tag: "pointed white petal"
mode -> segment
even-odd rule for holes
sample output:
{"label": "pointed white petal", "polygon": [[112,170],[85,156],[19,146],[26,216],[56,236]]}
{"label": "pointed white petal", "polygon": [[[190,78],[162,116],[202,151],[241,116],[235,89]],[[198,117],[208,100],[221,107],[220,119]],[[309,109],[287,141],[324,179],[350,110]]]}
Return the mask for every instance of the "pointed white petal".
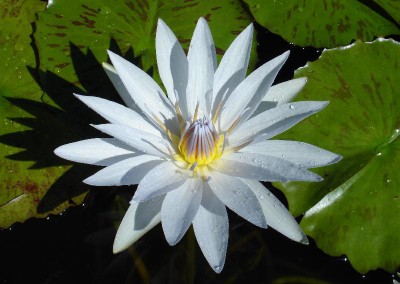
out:
{"label": "pointed white petal", "polygon": [[144,178],[140,182],[133,198],[134,201],[141,202],[147,200],[159,195],[166,193],[179,187],[185,182],[187,178],[173,162],[167,161],[151,169]]}
{"label": "pointed white petal", "polygon": [[107,75],[115,88],[124,102],[126,106],[138,113],[142,113],[142,111],[137,106],[129,93],[122,82],[117,72],[113,66],[107,63],[103,63],[102,65]]}
{"label": "pointed white petal", "polygon": [[120,252],[126,249],[130,246],[151,229],[158,224],[161,220],[160,213],[161,205],[165,196],[160,196],[142,203],[132,202],[125,215],[120,225],[115,238],[113,246],[113,252],[116,253]]}
{"label": "pointed white petal", "polygon": [[307,77],[303,77],[301,78],[294,79],[272,86],[270,88],[264,97],[263,100],[264,101],[276,102],[277,104],[278,105],[289,102],[302,90],[305,85],[307,81]]}
{"label": "pointed white petal", "polygon": [[202,182],[200,178],[189,178],[185,183],[178,187],[178,188],[167,193],[161,208],[162,227],[167,241],[170,245],[174,245],[181,240],[192,222],[197,212],[200,205],[203,190],[202,186]]}
{"label": "pointed white petal", "polygon": [[232,133],[229,137],[229,145],[233,147],[255,139],[261,139],[263,140],[268,139],[285,131],[293,126],[305,118],[323,109],[329,102],[307,101],[305,102],[297,102],[280,105],[264,112],[250,119],[242,124],[237,128]]}
{"label": "pointed white petal", "polygon": [[240,152],[259,154],[281,158],[294,164],[307,168],[314,168],[329,165],[338,162],[341,158],[341,156],[307,143],[295,141],[275,140],[265,140],[247,146],[240,150]]}
{"label": "pointed white petal", "polygon": [[114,124],[118,124],[138,129],[143,131],[148,132],[161,137],[160,131],[153,126],[149,123],[140,115],[131,109],[114,102],[97,97],[91,96],[83,96],[75,94],[74,95],[89,107],[102,116],[110,122]]}
{"label": "pointed white petal", "polygon": [[161,89],[151,77],[146,73],[128,61],[110,51],[108,51],[109,56],[122,82],[134,101],[146,116],[152,119],[154,114],[159,119],[174,133],[179,133],[179,129],[174,108]]}
{"label": "pointed white petal", "polygon": [[193,117],[197,103],[199,105],[199,110],[201,114],[208,115],[210,111],[211,105],[212,92],[214,72],[216,64],[215,61],[215,48],[207,22],[204,18],[200,18],[198,22],[192,38],[188,53],[188,82],[186,94],[187,96],[187,105],[189,116]]}
{"label": "pointed white petal", "polygon": [[251,47],[253,35],[253,24],[250,24],[244,31],[240,33],[229,47],[222,58],[220,63],[215,73],[214,78],[213,97],[212,101],[216,100],[216,104],[213,105],[214,111],[226,91],[228,90],[227,97],[238,85],[245,78],[250,56]]}
{"label": "pointed white petal", "polygon": [[301,78],[294,79],[275,85],[271,86],[267,93],[264,97],[262,102],[260,104],[257,109],[252,115],[253,117],[265,111],[282,104],[292,101],[297,95],[305,85],[307,81],[306,76]]}
{"label": "pointed white petal", "polygon": [[147,154],[161,157],[165,157],[169,155],[168,150],[166,146],[167,141],[160,137],[154,135],[150,133],[142,131],[138,129],[132,128],[125,126],[113,124],[103,124],[99,125],[91,125],[95,128],[109,135],[114,137],[119,140],[140,151]]}
{"label": "pointed white petal", "polygon": [[[222,109],[219,122],[216,123],[221,132],[225,132],[234,124],[236,120],[243,116],[243,120],[250,116],[256,109],[273,82],[278,72],[288,57],[290,52],[286,52],[281,55],[266,63],[253,72],[244,80],[243,80],[227,99]],[[244,115],[243,113],[246,109],[250,110]]]}
{"label": "pointed white petal", "polygon": [[240,179],[220,173],[216,171],[210,172],[211,178],[208,182],[210,187],[218,198],[229,208],[240,216],[259,227],[266,228],[266,221],[260,205],[256,197],[246,184],[243,183]]}
{"label": "pointed white petal", "polygon": [[253,180],[247,180],[243,179],[243,182],[247,184],[251,189],[257,198],[260,203],[268,225],[284,235],[289,238],[296,241],[304,244],[308,244],[307,238],[301,229],[296,221],[290,213],[280,201],[271,193],[260,182]]}
{"label": "pointed white petal", "polygon": [[54,153],[58,156],[71,161],[103,166],[107,166],[133,156],[135,155],[135,150],[123,143],[113,138],[93,138],[63,145],[54,150]]}
{"label": "pointed white petal", "polygon": [[160,76],[167,91],[168,97],[174,105],[176,101],[175,95],[175,91],[177,91],[180,103],[184,106],[186,106],[186,95],[185,95],[188,77],[188,64],[186,56],[179,42],[174,34],[166,24],[159,18],[156,35],[156,46],[157,64]]}
{"label": "pointed white petal", "polygon": [[152,169],[164,161],[158,157],[147,155],[141,155],[135,157],[129,158],[111,165],[99,171],[93,175],[84,180],[83,182],[90,185],[99,186],[112,186],[129,185],[138,184],[143,177]]}
{"label": "pointed white petal", "polygon": [[283,159],[259,154],[249,153],[242,153],[238,152],[225,155],[211,164],[211,167],[219,171],[231,176],[266,181],[276,181],[285,182],[294,180],[299,181],[310,181],[314,182],[323,180],[322,178],[316,174],[302,167],[293,164]]}
{"label": "pointed white petal", "polygon": [[228,217],[225,206],[214,194],[210,188],[205,184],[206,186],[203,192],[201,204],[193,221],[193,226],[197,241],[202,252],[208,262],[215,272],[220,273],[222,270],[225,262],[229,233],[228,229],[229,227]]}

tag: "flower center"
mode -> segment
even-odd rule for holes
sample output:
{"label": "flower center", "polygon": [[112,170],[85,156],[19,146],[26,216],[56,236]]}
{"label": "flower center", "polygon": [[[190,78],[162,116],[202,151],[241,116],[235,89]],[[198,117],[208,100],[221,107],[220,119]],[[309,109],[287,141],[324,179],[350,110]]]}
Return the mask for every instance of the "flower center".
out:
{"label": "flower center", "polygon": [[201,166],[206,165],[210,163],[221,155],[223,151],[223,147],[224,137],[218,134],[212,122],[205,117],[193,121],[190,125],[188,121],[181,135],[179,143],[179,149],[184,158],[189,164],[193,164]]}

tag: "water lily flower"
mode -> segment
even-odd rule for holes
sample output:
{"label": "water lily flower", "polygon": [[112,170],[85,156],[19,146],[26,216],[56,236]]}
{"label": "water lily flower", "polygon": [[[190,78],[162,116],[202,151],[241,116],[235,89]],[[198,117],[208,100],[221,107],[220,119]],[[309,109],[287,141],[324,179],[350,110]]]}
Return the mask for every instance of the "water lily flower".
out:
{"label": "water lily flower", "polygon": [[113,138],[89,139],[61,146],[54,151],[58,156],[73,161],[106,167],[83,181],[88,184],[98,186],[138,185],[130,205],[120,225],[114,243],[114,253],[125,250],[152,228],[161,222],[167,242],[173,246],[181,239],[192,223],[199,247],[212,268],[219,274],[224,265],[228,241],[228,220],[227,207],[251,223],[262,228],[270,226],[292,240],[307,244],[307,239],[294,218],[281,203],[260,181],[321,181],[321,177],[308,169],[338,162],[340,156],[309,144],[293,141],[269,140],[274,136],[288,129],[300,121],[324,108],[328,102],[313,101],[289,103],[306,82],[304,77],[270,87],[279,71],[289,55],[289,51],[264,64],[246,77],[254,27],[250,25],[233,41],[217,66],[215,47],[207,22],[201,17],[196,26],[187,56],[172,31],[162,20],[158,21],[156,36],[156,47],[158,70],[168,96],[164,92],[150,76],[126,60],[109,51],[109,56],[113,65],[104,64],[106,72],[128,107],[97,97],[76,95],[82,102],[105,118],[110,123],[92,126]]}

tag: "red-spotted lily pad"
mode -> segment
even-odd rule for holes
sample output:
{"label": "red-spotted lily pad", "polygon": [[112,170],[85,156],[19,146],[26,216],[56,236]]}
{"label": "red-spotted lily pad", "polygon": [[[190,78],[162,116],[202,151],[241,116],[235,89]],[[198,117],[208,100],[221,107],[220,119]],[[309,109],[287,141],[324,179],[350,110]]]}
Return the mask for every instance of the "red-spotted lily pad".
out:
{"label": "red-spotted lily pad", "polygon": [[83,51],[90,48],[98,62],[107,61],[107,48],[118,52],[120,48],[124,54],[131,48],[131,57],[137,58],[136,64],[141,65],[145,71],[155,67],[155,34],[158,18],[162,18],[174,32],[184,47],[188,47],[195,24],[199,17],[205,17],[209,23],[217,49],[217,54],[222,54],[239,32],[243,30],[251,21],[251,17],[238,1],[223,0],[218,2],[208,1],[163,0],[159,1],[138,0],[118,0],[110,2],[109,0],[84,0],[72,1],[54,0],[48,9],[39,15],[35,37],[38,42],[40,60],[42,69],[51,71],[70,82],[78,81],[76,74],[78,68],[82,68],[84,72],[93,68],[88,64],[81,66],[77,61],[71,49],[71,43],[77,48]]}
{"label": "red-spotted lily pad", "polygon": [[[32,29],[31,24],[36,18],[35,13],[45,9],[46,3],[38,0],[16,1],[5,0],[0,3],[0,10],[2,14],[0,21],[0,56],[1,60],[0,69],[0,197],[0,228],[6,228],[16,222],[22,222],[32,217],[46,217],[49,213],[58,214],[68,207],[70,203],[82,203],[82,195],[69,196],[67,192],[56,203],[48,194],[49,189],[56,190],[52,186],[59,177],[66,172],[67,168],[55,166],[51,161],[51,157],[47,147],[52,146],[48,138],[53,126],[54,116],[46,106],[40,101],[42,92],[34,77],[36,62],[34,51],[31,45],[31,37]],[[41,113],[40,118],[37,113]],[[27,151],[28,147],[32,151]]]}
{"label": "red-spotted lily pad", "polygon": [[[272,32],[278,34],[288,41],[301,46],[328,47],[335,47],[349,44],[352,40],[357,39],[368,41],[380,36],[385,36],[400,33],[399,27],[395,21],[398,23],[398,12],[400,9],[400,1],[376,0],[377,5],[366,5],[365,1],[331,0],[320,0],[298,1],[291,0],[269,1],[244,0],[255,18],[260,24]],[[390,19],[390,15],[395,18]],[[381,8],[378,4],[382,4]]]}
{"label": "red-spotted lily pad", "polygon": [[400,265],[400,138],[400,44],[391,40],[380,39],[370,43],[358,42],[347,47],[325,50],[319,59],[296,72],[295,77],[308,77],[308,83],[297,100],[318,100],[331,101],[327,108],[284,134],[280,138],[305,141],[343,155],[343,160],[338,164],[315,170],[326,179],[319,183],[308,183],[294,182],[275,185],[283,190],[288,200],[291,211],[296,215],[305,214],[301,224],[306,233],[314,239],[319,247],[327,253],[336,256],[345,254],[356,269],[363,273],[373,269],[383,268],[393,273]]}

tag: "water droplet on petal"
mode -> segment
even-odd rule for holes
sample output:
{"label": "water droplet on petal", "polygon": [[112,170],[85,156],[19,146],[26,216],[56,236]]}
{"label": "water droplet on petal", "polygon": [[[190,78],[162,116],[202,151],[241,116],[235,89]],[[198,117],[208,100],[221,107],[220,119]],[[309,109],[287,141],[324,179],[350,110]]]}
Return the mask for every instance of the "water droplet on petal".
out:
{"label": "water droplet on petal", "polygon": [[291,110],[295,109],[295,106],[294,105],[290,105],[290,109],[293,109]]}

